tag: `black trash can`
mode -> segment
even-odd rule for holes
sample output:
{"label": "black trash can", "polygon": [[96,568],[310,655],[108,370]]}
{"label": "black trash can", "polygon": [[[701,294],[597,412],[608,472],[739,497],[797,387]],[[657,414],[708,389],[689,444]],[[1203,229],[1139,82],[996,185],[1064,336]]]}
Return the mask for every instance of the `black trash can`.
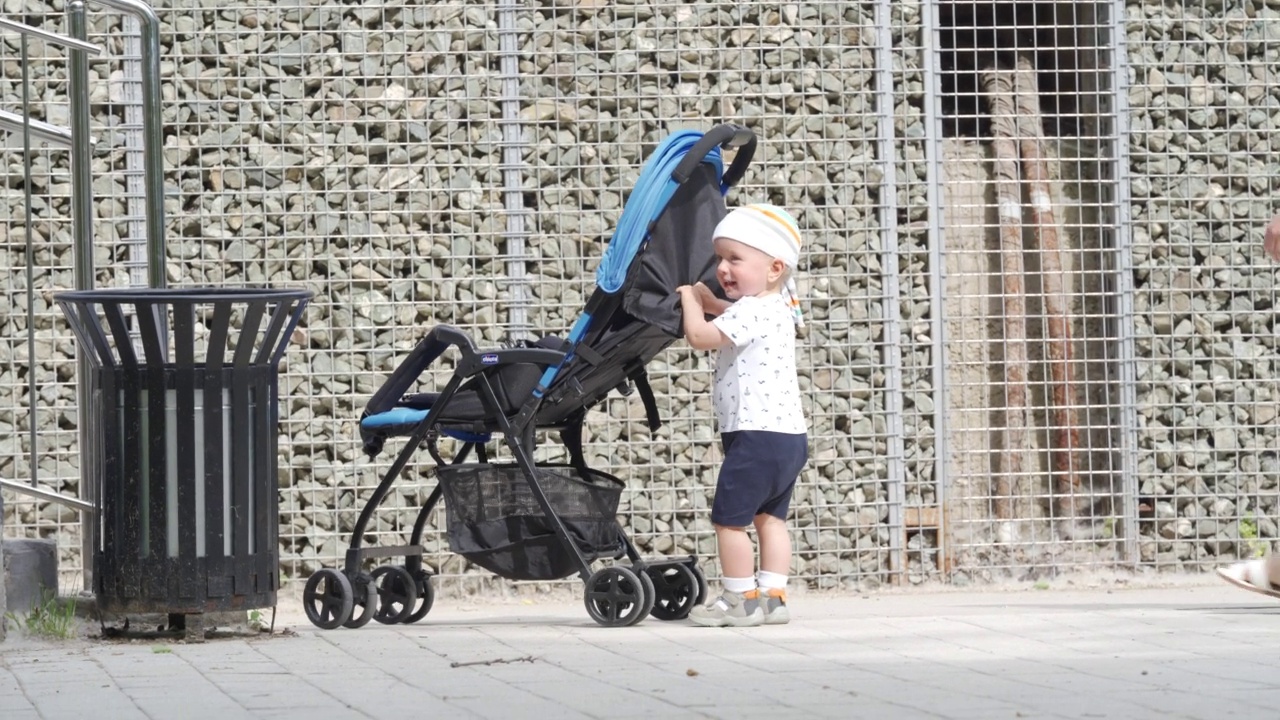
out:
{"label": "black trash can", "polygon": [[180,289],[112,289],[64,292],[55,295],[89,363],[93,405],[80,411],[90,430],[82,455],[98,497],[93,584],[100,611],[111,613],[167,613],[171,616],[275,606],[279,580],[277,449],[278,441],[278,367],[288,343],[312,294],[310,290],[259,288],[188,288]]}

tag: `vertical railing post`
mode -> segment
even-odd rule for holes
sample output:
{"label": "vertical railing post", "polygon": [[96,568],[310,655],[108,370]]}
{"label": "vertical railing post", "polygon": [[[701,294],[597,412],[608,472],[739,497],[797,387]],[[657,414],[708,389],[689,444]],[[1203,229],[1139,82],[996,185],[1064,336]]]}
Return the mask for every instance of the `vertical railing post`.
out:
{"label": "vertical railing post", "polygon": [[[940,66],[940,34],[938,29],[936,0],[926,0],[921,5],[923,33],[927,55],[923,70],[925,124],[924,135],[926,170],[926,193],[930,267],[930,310],[932,353],[932,380],[934,408],[933,425],[935,449],[934,464],[935,497],[939,511],[937,542],[939,559],[950,558],[948,509],[949,479],[949,432],[947,415],[949,407],[946,367],[948,354],[948,343],[945,304],[946,261],[942,190],[945,179],[945,166],[940,162],[942,135]],[[939,571],[945,578],[946,570],[940,566]]]}
{"label": "vertical railing post", "polygon": [[879,221],[882,235],[881,266],[882,278],[882,315],[884,323],[883,361],[885,369],[885,395],[887,462],[887,497],[889,504],[889,530],[890,570],[896,574],[905,573],[907,565],[903,554],[905,545],[903,511],[906,481],[901,336],[901,303],[896,168],[897,156],[893,89],[892,34],[889,26],[892,0],[876,0],[875,21],[877,29],[876,54],[876,100],[878,120],[878,152],[882,175],[880,186]]}
{"label": "vertical railing post", "polygon": [[[69,48],[69,63],[70,117],[72,138],[71,165],[71,187],[73,254],[75,290],[91,290],[95,284],[94,249],[92,152],[90,122],[88,57],[85,50]],[[77,422],[80,444],[80,482],[78,494],[80,498],[96,506],[100,497],[95,483],[100,476],[97,470],[101,454],[84,416],[93,405],[92,390],[89,383],[91,368],[84,349],[77,343],[77,392],[79,416]],[[93,589],[93,566],[96,549],[97,511],[81,511],[81,544],[84,590]],[[67,6],[68,26],[70,37],[83,41],[87,39],[86,5],[82,0],[71,0]]]}
{"label": "vertical railing post", "polygon": [[1137,448],[1137,376],[1135,338],[1132,226],[1129,185],[1128,140],[1130,123],[1128,64],[1126,41],[1126,0],[1113,0],[1110,7],[1111,92],[1101,96],[1113,103],[1110,117],[1112,128],[1108,136],[1114,144],[1114,163],[1110,185],[1114,220],[1113,224],[1115,288],[1115,337],[1117,342],[1120,414],[1123,533],[1123,554],[1129,563],[1135,565],[1141,560],[1138,548],[1137,498],[1139,486]]}
{"label": "vertical railing post", "polygon": [[146,211],[147,278],[150,287],[161,288],[166,285],[165,219],[164,214],[163,144],[160,81],[160,43],[159,20],[153,8],[140,0],[93,0],[99,4],[125,13],[137,19],[140,27],[140,44],[142,96],[143,176]]}
{"label": "vertical railing post", "polygon": [[520,118],[520,96],[519,53],[516,14],[522,3],[511,0],[501,0],[498,4],[497,18],[500,68],[502,78],[501,117],[503,193],[506,220],[505,245],[507,260],[506,273],[510,289],[508,327],[508,335],[513,341],[532,334],[528,316],[531,295],[526,274],[525,241],[529,233],[525,223],[528,214],[523,197],[522,156],[524,143]]}
{"label": "vertical railing post", "polygon": [[28,388],[29,408],[29,459],[30,485],[38,485],[38,453],[37,390],[35,342],[34,263],[33,231],[32,162],[32,145],[30,96],[31,92],[29,46],[27,34],[20,36],[20,56],[21,60],[23,123],[22,129],[25,245],[24,256],[27,304],[26,313],[27,335]]}

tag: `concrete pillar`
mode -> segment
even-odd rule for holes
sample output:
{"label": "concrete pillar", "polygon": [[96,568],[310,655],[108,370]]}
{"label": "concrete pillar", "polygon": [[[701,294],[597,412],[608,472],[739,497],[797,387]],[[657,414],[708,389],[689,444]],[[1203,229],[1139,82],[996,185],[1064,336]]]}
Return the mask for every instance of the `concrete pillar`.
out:
{"label": "concrete pillar", "polygon": [[58,592],[58,550],[56,541],[52,539],[4,539],[0,544],[4,546],[3,568],[5,577],[7,610],[14,613],[25,614],[44,604],[48,597],[56,596]]}

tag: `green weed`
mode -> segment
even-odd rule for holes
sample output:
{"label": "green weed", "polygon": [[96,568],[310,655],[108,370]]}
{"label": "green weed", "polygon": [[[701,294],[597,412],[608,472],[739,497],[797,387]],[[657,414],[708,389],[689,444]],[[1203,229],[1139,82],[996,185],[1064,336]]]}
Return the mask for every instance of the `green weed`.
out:
{"label": "green weed", "polygon": [[1247,513],[1238,521],[1240,538],[1252,558],[1259,558],[1265,556],[1267,552],[1267,543],[1259,539],[1257,523],[1252,513]]}
{"label": "green weed", "polygon": [[62,600],[52,593],[46,593],[44,601],[29,612],[24,614],[6,613],[5,618],[11,626],[15,627],[29,635],[55,639],[71,639],[75,634],[76,629],[75,614],[75,601],[68,599]]}
{"label": "green weed", "polygon": [[258,609],[253,609],[248,612],[248,618],[247,623],[250,629],[260,632],[266,632],[270,625],[263,612]]}

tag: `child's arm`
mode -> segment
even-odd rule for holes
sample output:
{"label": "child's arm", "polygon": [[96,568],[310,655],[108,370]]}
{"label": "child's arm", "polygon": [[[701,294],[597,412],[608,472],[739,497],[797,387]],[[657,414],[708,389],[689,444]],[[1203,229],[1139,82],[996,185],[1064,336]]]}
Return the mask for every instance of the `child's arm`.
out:
{"label": "child's arm", "polygon": [[677,288],[681,298],[683,324],[685,333],[685,337],[690,346],[698,350],[711,350],[730,344],[729,339],[716,327],[705,318],[706,314],[697,290],[692,286],[685,285]]}

